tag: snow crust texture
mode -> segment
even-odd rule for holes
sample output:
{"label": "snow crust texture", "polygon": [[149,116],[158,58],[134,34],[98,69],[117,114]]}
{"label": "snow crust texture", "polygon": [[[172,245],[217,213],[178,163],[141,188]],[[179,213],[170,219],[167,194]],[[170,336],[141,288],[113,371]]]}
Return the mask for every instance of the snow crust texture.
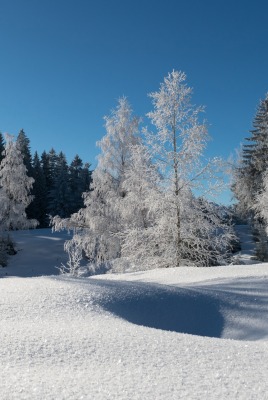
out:
{"label": "snow crust texture", "polygon": [[[268,399],[268,315],[268,264],[209,268],[174,268],[120,275],[107,275],[77,279],[66,276],[49,276],[23,277],[2,275],[0,282],[0,342],[1,377],[0,382],[0,398],[4,400],[23,399],[176,399],[255,399]],[[23,268],[28,258],[28,273],[37,269],[37,249],[32,252],[32,261],[22,248],[17,259]],[[49,240],[51,260],[59,253],[58,240]],[[12,264],[6,271],[11,275],[19,269],[14,257]],[[45,233],[43,241],[39,240],[39,244],[47,243],[49,235]],[[29,249],[25,235],[20,243]],[[48,254],[45,261],[51,266],[51,261]]]}

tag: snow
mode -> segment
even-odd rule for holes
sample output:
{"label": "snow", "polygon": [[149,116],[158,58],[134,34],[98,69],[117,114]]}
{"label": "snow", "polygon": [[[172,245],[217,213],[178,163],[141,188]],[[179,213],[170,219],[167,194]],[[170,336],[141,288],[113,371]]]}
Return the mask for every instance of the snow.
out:
{"label": "snow", "polygon": [[242,264],[252,264],[256,263],[256,244],[254,241],[252,231],[250,226],[248,225],[236,225],[235,230],[241,244],[241,251],[235,254],[233,259]]}
{"label": "snow", "polygon": [[34,230],[16,231],[12,233],[18,253],[15,257],[9,257],[8,268],[3,269],[2,272],[0,267],[0,276],[4,274],[26,277],[40,276],[45,275],[55,275],[59,274],[59,268],[63,262],[63,264],[67,262],[67,256],[63,249],[64,241],[70,239],[70,234],[64,232],[51,234],[51,229],[38,229]]}
{"label": "snow", "polygon": [[52,275],[59,271],[54,267],[65,261],[62,246],[67,234],[52,234],[47,230],[15,232],[19,250],[17,255],[10,258],[9,268],[0,269],[0,302],[1,316],[0,323],[1,359],[0,399],[7,399],[197,399],[268,399],[268,264],[230,266],[209,268],[177,268],[156,270],[120,275],[105,275],[88,278],[76,278]]}

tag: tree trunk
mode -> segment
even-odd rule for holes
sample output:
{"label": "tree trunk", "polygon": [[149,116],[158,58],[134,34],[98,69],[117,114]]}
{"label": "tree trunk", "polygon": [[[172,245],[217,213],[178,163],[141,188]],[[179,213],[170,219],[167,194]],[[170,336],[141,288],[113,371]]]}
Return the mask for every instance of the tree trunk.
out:
{"label": "tree trunk", "polygon": [[177,153],[176,129],[176,123],[175,125],[176,117],[174,113],[173,120],[173,124],[172,128],[173,134],[173,150],[174,154],[173,163],[174,173],[175,185],[176,217],[177,234],[176,245],[176,266],[178,267],[180,266],[181,256],[181,229],[180,212],[180,208],[178,203],[179,189],[179,181],[178,166],[178,162],[176,157]]}

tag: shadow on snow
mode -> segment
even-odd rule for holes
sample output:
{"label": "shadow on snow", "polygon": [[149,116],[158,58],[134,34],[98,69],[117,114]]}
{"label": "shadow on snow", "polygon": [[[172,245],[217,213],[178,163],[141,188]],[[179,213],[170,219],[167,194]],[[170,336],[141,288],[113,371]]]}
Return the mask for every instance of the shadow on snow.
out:
{"label": "shadow on snow", "polygon": [[135,324],[157,329],[202,336],[215,337],[220,337],[223,329],[224,321],[219,309],[219,302],[214,298],[208,295],[194,292],[194,290],[146,283],[112,282],[98,281],[94,279],[94,283],[98,283],[102,288],[105,288],[106,294],[100,297],[96,303],[106,310],[121,318]]}

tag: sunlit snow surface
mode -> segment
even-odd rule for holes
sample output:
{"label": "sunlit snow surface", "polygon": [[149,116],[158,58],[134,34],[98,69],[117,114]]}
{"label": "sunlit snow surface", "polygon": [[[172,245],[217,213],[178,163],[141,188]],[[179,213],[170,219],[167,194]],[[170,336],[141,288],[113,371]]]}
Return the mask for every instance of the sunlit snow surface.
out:
{"label": "sunlit snow surface", "polygon": [[[1,364],[0,399],[199,399],[268,399],[268,264],[249,265],[207,268],[186,268],[157,270],[121,275],[104,275],[91,278],[76,279],[65,276],[49,276],[59,270],[54,268],[66,259],[61,247],[67,235],[51,235],[48,229],[28,232],[16,232],[20,253],[10,259],[10,267],[0,270],[0,311],[0,356]],[[48,276],[40,276],[40,272]]]}

